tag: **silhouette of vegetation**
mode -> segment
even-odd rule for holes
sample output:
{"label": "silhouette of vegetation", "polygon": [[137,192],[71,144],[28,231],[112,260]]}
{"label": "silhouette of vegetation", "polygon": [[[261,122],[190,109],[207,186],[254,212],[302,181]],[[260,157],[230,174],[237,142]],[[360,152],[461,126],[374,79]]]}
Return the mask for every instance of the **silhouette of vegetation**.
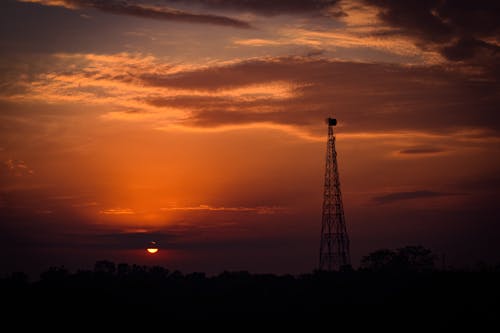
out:
{"label": "silhouette of vegetation", "polygon": [[377,250],[362,258],[361,267],[364,269],[377,272],[387,271],[398,272],[404,271],[419,272],[430,271],[434,270],[436,257],[432,252],[432,251],[421,246],[407,246],[396,250],[384,249]]}
{"label": "silhouette of vegetation", "polygon": [[117,313],[123,318],[199,319],[297,319],[322,320],[327,316],[360,317],[376,321],[389,315],[413,322],[437,320],[443,328],[460,323],[465,319],[480,318],[480,323],[495,323],[500,303],[500,265],[474,271],[435,270],[433,253],[420,246],[410,246],[394,250],[384,249],[375,251],[364,257],[360,269],[348,269],[338,272],[317,271],[296,276],[290,275],[255,274],[245,271],[225,271],[215,276],[206,276],[202,271],[185,274],[158,266],[145,266],[101,260],[96,262],[93,270],[81,270],[71,272],[63,266],[50,268],[41,274],[39,280],[30,283],[26,274],[15,272],[0,280],[0,291],[4,304],[9,304],[7,311],[21,311],[24,315],[41,314],[62,316],[79,315],[96,318]]}

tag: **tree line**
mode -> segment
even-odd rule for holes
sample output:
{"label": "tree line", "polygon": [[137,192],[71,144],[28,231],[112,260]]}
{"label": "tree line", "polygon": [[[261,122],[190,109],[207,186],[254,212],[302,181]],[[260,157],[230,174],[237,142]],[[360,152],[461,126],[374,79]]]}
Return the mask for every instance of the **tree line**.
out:
{"label": "tree line", "polygon": [[429,250],[421,246],[408,246],[397,249],[383,249],[375,251],[364,257],[359,269],[346,268],[338,272],[315,271],[310,273],[298,275],[253,274],[246,271],[226,271],[214,276],[208,276],[202,272],[184,273],[159,266],[146,266],[100,260],[95,263],[93,270],[79,270],[72,273],[64,267],[52,267],[42,273],[39,280],[30,283],[25,273],[14,273],[0,280],[0,291],[3,303],[10,305],[7,309],[24,313],[54,313],[70,315],[82,313],[92,316],[99,316],[104,313],[116,313],[147,317],[153,313],[169,319],[207,319],[220,318],[247,319],[252,318],[269,319],[290,318],[319,319],[326,315],[340,314],[347,316],[363,313],[376,319],[390,311],[401,316],[412,316],[416,311],[425,312],[428,316],[443,315],[447,323],[453,323],[466,314],[468,319],[478,315],[495,318],[500,306],[500,266],[480,271],[437,270],[435,265],[437,257]]}

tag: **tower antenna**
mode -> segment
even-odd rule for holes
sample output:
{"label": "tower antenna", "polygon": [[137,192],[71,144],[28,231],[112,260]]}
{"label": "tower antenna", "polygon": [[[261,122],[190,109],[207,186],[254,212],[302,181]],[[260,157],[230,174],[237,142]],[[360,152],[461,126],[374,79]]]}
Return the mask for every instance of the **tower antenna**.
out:
{"label": "tower antenna", "polygon": [[341,193],[337,159],[337,155],[335,147],[335,139],[333,127],[337,125],[337,120],[333,118],[327,118],[328,130],[325,176],[324,183],[324,192],[322,212],[322,219],[319,262],[319,270],[337,271],[350,266],[349,239],[346,226]]}

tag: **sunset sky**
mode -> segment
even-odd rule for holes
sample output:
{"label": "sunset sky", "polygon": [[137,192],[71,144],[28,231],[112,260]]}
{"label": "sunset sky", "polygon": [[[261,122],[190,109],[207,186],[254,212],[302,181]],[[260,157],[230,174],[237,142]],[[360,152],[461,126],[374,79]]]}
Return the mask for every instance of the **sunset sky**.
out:
{"label": "sunset sky", "polygon": [[[472,268],[479,261],[500,263],[500,2],[449,0],[123,0],[9,0],[0,2],[0,271],[34,271],[54,265],[88,269],[97,259],[162,266],[172,269],[216,273],[226,270],[281,273],[310,272],[318,263],[327,128],[323,119],[330,116],[338,119],[336,130],[339,169],[353,264],[357,268],[360,258],[373,250],[420,244],[446,257],[446,264]],[[152,256],[144,250],[150,241],[157,241],[161,250]]]}

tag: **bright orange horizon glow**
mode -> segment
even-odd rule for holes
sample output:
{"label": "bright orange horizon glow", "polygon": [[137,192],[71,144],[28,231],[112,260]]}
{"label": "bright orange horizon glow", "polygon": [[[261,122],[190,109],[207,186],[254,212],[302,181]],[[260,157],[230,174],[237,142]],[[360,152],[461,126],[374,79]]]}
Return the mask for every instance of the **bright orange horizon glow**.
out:
{"label": "bright orange horizon glow", "polygon": [[157,248],[147,248],[147,252],[151,254],[154,254],[158,252],[160,250]]}

